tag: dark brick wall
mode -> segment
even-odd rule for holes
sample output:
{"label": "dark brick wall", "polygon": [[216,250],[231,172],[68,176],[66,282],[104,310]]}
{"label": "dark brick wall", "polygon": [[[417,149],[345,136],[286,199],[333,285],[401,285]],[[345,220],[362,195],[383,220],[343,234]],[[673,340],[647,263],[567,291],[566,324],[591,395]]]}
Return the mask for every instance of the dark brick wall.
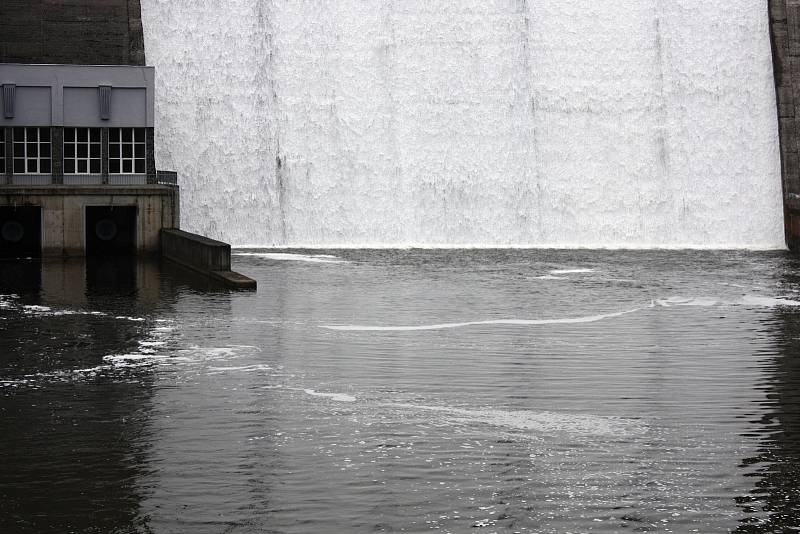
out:
{"label": "dark brick wall", "polygon": [[140,4],[140,0],[0,0],[0,63],[49,63],[115,65],[145,65],[145,59]]}

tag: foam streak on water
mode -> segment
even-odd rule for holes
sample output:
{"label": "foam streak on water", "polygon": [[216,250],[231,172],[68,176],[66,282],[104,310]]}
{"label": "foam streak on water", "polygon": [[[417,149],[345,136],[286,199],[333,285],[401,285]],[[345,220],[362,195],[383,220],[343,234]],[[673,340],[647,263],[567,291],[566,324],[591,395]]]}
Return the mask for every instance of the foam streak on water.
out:
{"label": "foam streak on water", "polygon": [[461,328],[472,326],[497,325],[533,326],[550,325],[592,323],[637,312],[644,308],[636,309],[613,313],[595,315],[582,317],[551,319],[505,319],[452,323],[412,326],[375,326],[353,325],[327,325],[320,327],[328,330],[349,331],[412,331],[439,330]]}

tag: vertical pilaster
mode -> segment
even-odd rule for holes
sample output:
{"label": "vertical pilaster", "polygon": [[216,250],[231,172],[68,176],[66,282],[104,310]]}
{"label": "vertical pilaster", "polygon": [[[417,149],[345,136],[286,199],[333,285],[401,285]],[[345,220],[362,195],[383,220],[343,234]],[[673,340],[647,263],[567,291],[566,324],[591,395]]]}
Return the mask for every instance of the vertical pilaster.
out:
{"label": "vertical pilaster", "polygon": [[51,152],[51,162],[52,184],[64,184],[63,165],[63,140],[64,136],[63,127],[59,126],[50,128]]}
{"label": "vertical pilaster", "polygon": [[101,130],[101,164],[102,184],[109,184],[109,128],[103,127]]}
{"label": "vertical pilaster", "polygon": [[154,156],[154,128],[148,127],[145,132],[145,138],[146,162],[147,184],[153,184],[157,183],[155,159]]}
{"label": "vertical pilaster", "polygon": [[13,181],[13,127],[5,127],[5,168],[4,183],[10,185]]}

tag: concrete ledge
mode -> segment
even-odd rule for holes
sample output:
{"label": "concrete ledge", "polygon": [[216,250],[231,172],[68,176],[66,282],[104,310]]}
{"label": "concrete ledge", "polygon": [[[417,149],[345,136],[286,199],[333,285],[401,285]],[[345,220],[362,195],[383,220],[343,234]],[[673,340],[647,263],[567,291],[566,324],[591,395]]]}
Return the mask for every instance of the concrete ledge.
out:
{"label": "concrete ledge", "polygon": [[239,289],[251,289],[255,290],[257,287],[256,281],[239,273],[232,271],[213,271],[209,273],[211,278],[221,282],[229,287]]}
{"label": "concrete ledge", "polygon": [[229,244],[211,239],[203,236],[176,229],[161,229],[161,247],[162,257],[195,271],[201,273],[234,289],[256,289],[256,281],[245,276],[231,271],[231,248]]}
{"label": "concrete ledge", "polygon": [[24,185],[0,185],[0,196],[48,196],[71,195],[101,195],[105,196],[114,195],[167,196],[176,194],[177,186],[152,184],[142,185]]}

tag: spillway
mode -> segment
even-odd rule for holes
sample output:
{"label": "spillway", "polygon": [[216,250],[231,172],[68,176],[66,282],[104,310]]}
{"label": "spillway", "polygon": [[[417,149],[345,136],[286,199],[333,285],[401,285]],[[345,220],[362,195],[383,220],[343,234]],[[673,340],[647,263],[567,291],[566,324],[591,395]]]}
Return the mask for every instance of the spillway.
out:
{"label": "spillway", "polygon": [[319,0],[302,2],[249,0],[141,0],[147,60],[157,71],[156,125],[158,166],[181,173],[183,227],[242,246],[451,246],[780,248],[784,246],[779,148],[766,0],[461,0]]}

